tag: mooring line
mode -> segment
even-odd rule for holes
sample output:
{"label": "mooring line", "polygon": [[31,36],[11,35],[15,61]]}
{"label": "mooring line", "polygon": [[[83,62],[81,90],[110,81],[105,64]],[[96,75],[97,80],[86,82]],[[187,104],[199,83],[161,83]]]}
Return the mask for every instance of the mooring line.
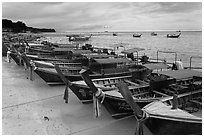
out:
{"label": "mooring line", "polygon": [[24,105],[28,104],[42,101],[50,99],[61,96],[63,96],[63,94],[59,94],[61,95],[58,95],[46,98],[36,100],[23,103],[13,105],[4,107],[3,106],[2,110],[5,109],[15,107]]}

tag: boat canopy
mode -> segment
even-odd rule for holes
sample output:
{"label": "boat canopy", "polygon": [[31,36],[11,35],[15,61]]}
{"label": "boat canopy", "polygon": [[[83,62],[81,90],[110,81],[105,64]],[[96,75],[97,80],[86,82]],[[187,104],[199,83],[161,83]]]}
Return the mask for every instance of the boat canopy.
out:
{"label": "boat canopy", "polygon": [[170,68],[170,66],[166,64],[162,63],[147,63],[149,64],[145,64],[143,65],[149,69],[153,70],[158,69],[166,69]]}
{"label": "boat canopy", "polygon": [[[77,43],[67,44],[62,44],[56,43],[56,45],[57,45],[61,48],[75,48],[79,45]],[[54,44],[55,44],[55,43],[54,42]]]}
{"label": "boat canopy", "polygon": [[109,50],[113,50],[113,49],[109,47],[105,48],[106,47],[102,48],[104,47],[93,47],[93,49],[104,50],[105,49]]}
{"label": "boat canopy", "polygon": [[73,54],[89,54],[93,52],[89,50],[71,50]]}
{"label": "boat canopy", "polygon": [[128,63],[131,61],[126,58],[108,58],[106,59],[94,59],[97,63],[102,64],[111,64],[124,63]]}
{"label": "boat canopy", "polygon": [[115,57],[115,55],[111,55],[103,54],[85,54],[87,55],[83,55],[86,56],[88,58],[104,58]]}
{"label": "boat canopy", "polygon": [[194,70],[184,69],[180,69],[182,70],[171,71],[173,70],[169,71],[164,71],[158,72],[156,73],[161,74],[177,79],[177,80],[182,79],[186,79],[196,77],[202,77],[202,72]]}
{"label": "boat canopy", "polygon": [[123,53],[128,54],[140,51],[145,50],[144,48],[134,48],[126,50],[125,50],[120,53]]}
{"label": "boat canopy", "polygon": [[164,51],[158,50],[158,52],[167,53],[177,53],[174,51]]}
{"label": "boat canopy", "polygon": [[44,47],[45,45],[37,43],[29,43],[27,44],[31,47],[35,47],[39,46]]}
{"label": "boat canopy", "polygon": [[64,52],[68,51],[72,51],[74,49],[70,47],[66,47],[68,48],[56,48],[52,50],[55,52],[63,52],[64,50]]}

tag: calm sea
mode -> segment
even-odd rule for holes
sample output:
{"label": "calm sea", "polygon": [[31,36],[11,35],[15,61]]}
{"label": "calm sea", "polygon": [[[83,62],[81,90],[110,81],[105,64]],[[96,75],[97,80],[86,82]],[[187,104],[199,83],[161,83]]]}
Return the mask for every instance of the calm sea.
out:
{"label": "calm sea", "polygon": [[[139,55],[143,55],[145,54],[151,58],[155,58],[156,60],[158,50],[165,51],[173,51],[177,53],[177,60],[181,59],[184,64],[184,66],[189,66],[190,62],[190,57],[193,56],[202,56],[202,32],[200,31],[182,31],[180,37],[178,38],[167,38],[166,36],[169,32],[170,34],[175,33],[179,33],[177,32],[172,32],[162,31],[158,32],[155,32],[159,35],[155,36],[151,36],[150,33],[152,32],[137,32],[142,34],[141,38],[135,38],[132,36],[135,32],[117,32],[117,36],[113,36],[113,32],[102,32],[80,33],[73,33],[72,31],[72,34],[83,34],[87,36],[91,34],[93,34],[93,35],[90,40],[85,43],[91,44],[95,47],[100,47],[113,48],[114,44],[121,43],[125,43],[125,49],[128,49],[136,47],[146,49],[140,52],[139,51]],[[53,33],[51,34],[45,34],[47,40],[48,40],[55,43],[64,43],[62,44],[70,43],[67,38],[66,35],[70,33]],[[170,54],[162,53],[159,52],[159,58],[161,59],[165,59],[169,62],[173,62],[174,60],[174,54]],[[193,58],[192,61],[192,66],[197,66],[201,67],[202,65],[202,59],[200,58]],[[120,49],[124,51],[124,48]]]}

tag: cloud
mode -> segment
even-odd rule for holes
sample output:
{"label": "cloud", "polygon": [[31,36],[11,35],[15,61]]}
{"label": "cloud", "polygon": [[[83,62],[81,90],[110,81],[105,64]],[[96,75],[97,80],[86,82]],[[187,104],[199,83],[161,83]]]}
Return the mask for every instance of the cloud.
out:
{"label": "cloud", "polygon": [[[167,29],[172,29],[176,27],[176,23],[183,24],[184,28],[192,27],[193,25],[188,25],[187,20],[193,24],[195,29],[202,29],[202,3],[196,2],[143,2],[31,2],[3,2],[2,7],[2,14],[3,18],[11,19],[15,21],[20,20],[24,21],[28,26],[39,27],[43,27],[54,28],[57,30],[101,30],[105,29],[104,26],[111,26],[107,29],[117,30],[116,29],[120,30],[127,29],[133,30],[142,29],[164,29],[160,26],[165,26],[170,27]],[[164,24],[159,26],[157,24]]]}

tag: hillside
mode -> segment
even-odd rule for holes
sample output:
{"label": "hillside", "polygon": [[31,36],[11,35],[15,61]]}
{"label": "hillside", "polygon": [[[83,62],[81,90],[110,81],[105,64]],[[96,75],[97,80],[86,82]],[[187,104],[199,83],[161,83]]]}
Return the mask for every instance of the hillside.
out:
{"label": "hillside", "polygon": [[26,26],[26,24],[21,21],[14,22],[10,20],[6,19],[2,19],[2,30],[4,31],[8,31],[17,33],[21,32],[25,32],[29,31],[34,33],[47,32],[56,32],[55,29],[52,29],[48,28],[50,29],[44,28],[35,28]]}

